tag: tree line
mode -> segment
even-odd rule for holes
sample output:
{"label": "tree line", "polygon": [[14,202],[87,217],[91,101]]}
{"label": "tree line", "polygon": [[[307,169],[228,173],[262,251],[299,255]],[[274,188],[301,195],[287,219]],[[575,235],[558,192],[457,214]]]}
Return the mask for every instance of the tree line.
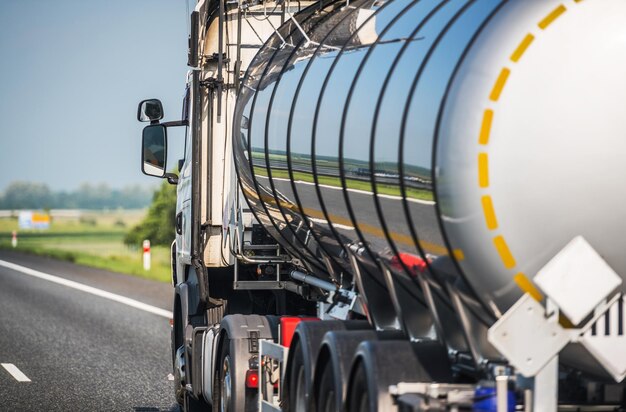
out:
{"label": "tree line", "polygon": [[155,189],[138,185],[127,186],[121,189],[114,189],[105,184],[84,184],[74,191],[53,191],[46,184],[18,181],[9,185],[4,192],[0,193],[0,209],[7,210],[30,209],[116,209],[120,208],[129,209],[145,208],[150,205]]}

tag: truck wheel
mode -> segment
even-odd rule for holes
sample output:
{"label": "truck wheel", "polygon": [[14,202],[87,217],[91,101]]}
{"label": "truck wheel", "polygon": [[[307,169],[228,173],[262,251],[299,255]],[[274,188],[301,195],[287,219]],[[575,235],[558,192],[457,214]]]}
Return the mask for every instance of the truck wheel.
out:
{"label": "truck wheel", "polygon": [[184,405],[184,401],[185,390],[183,386],[184,384],[184,369],[185,371],[184,349],[181,345],[176,352],[174,356],[174,363],[173,367],[174,371],[174,383],[175,397],[178,404],[182,406]]}
{"label": "truck wheel", "polygon": [[182,380],[185,379],[184,374],[184,355],[182,325],[182,321],[180,303],[180,297],[177,293],[174,299],[173,314],[173,325],[171,329],[171,343],[172,363],[174,379],[175,397],[178,404],[182,406],[184,403],[184,399],[183,394],[184,392]]}
{"label": "truck wheel", "polygon": [[232,409],[231,405],[232,393],[233,392],[232,387],[233,380],[232,375],[231,359],[229,354],[226,354],[222,361],[222,374],[220,396],[220,412],[228,412]]}
{"label": "truck wheel", "polygon": [[347,398],[347,406],[346,410],[349,412],[365,412],[370,410],[369,405],[370,401],[368,392],[366,372],[362,361],[359,361],[354,370],[351,381]]}
{"label": "truck wheel", "polygon": [[[214,390],[216,395],[214,403],[216,412],[247,412],[256,410],[258,391],[257,389],[247,389],[245,386],[245,374],[242,375],[239,363],[243,362],[247,365],[248,359],[244,355],[248,355],[247,351],[240,353],[239,359],[233,351],[233,343],[239,342],[231,340],[227,335],[223,341],[219,361],[216,367],[216,381],[214,384]],[[248,370],[246,365],[243,370]]]}
{"label": "truck wheel", "polygon": [[327,362],[321,375],[319,386],[319,394],[321,395],[317,402],[317,412],[340,412],[336,408],[336,401],[335,384],[331,362]]}
{"label": "truck wheel", "polygon": [[348,384],[347,412],[361,411],[366,412],[397,410],[389,391],[390,386],[402,382],[452,382],[452,377],[447,348],[436,341],[411,342],[407,340],[377,341],[363,341],[357,349]]}
{"label": "truck wheel", "polygon": [[184,347],[182,346],[176,352],[174,371],[174,378],[175,394],[176,400],[179,404],[183,412],[206,412],[211,410],[210,405],[205,402],[202,397],[198,400],[194,399],[184,387],[186,384],[186,369],[184,353]]}
{"label": "truck wheel", "polygon": [[379,338],[374,330],[345,330],[343,331],[330,331],[325,334],[321,349],[317,357],[316,369],[313,386],[312,410],[321,411],[343,411],[345,407],[345,402],[349,375],[355,353],[361,342],[375,340]]}
{"label": "truck wheel", "polygon": [[304,361],[304,357],[300,340],[299,340],[292,346],[293,355],[290,366],[292,378],[289,380],[288,387],[288,392],[290,395],[288,398],[289,402],[289,406],[288,410],[291,412],[305,412],[307,408],[306,401],[307,396],[306,395],[307,388],[306,369]]}
{"label": "truck wheel", "polygon": [[183,412],[208,412],[212,410],[209,405],[202,401],[196,400],[186,392],[184,394],[184,400],[182,406]]}
{"label": "truck wheel", "polygon": [[286,405],[286,412],[306,412],[311,410],[312,400],[313,380],[316,357],[325,334],[329,331],[351,329],[363,329],[370,326],[365,321],[340,321],[311,322],[299,322],[293,337],[287,363],[287,370],[285,374],[285,385],[283,389],[282,398]]}
{"label": "truck wheel", "polygon": [[216,384],[218,397],[217,398],[217,411],[222,412],[234,412],[233,397],[233,372],[230,345],[231,341],[227,336],[223,342],[223,343],[219,364],[217,371],[217,380]]}

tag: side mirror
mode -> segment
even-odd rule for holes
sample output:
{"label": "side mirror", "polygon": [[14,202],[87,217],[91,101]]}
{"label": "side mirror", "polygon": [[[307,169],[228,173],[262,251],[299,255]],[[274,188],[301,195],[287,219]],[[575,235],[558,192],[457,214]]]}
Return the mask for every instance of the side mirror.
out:
{"label": "side mirror", "polygon": [[138,106],[137,119],[141,122],[157,122],[163,118],[164,114],[162,104],[160,100],[156,99],[148,99],[140,102]]}
{"label": "side mirror", "polygon": [[166,127],[160,124],[146,126],[143,130],[142,143],[142,172],[147,175],[164,178],[166,174],[167,144],[167,132]]}

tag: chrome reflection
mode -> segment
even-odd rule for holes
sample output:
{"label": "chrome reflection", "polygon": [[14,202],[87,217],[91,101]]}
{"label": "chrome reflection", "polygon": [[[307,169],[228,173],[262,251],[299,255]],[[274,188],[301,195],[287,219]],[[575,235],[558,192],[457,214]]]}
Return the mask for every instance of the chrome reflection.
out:
{"label": "chrome reflection", "polygon": [[[446,91],[469,43],[503,1],[427,0],[357,1],[346,7],[344,2],[323,2],[305,10],[283,25],[256,56],[243,81],[235,113],[235,153],[242,190],[257,218],[283,246],[319,269],[319,262],[331,261],[322,268],[338,283],[350,281],[348,274],[354,274],[350,251],[357,247],[365,273],[382,289],[387,289],[382,273],[387,270],[400,280],[397,285],[419,302],[423,300],[418,286],[420,275],[429,274],[434,280],[461,273],[453,263],[463,255],[448,246],[439,217],[436,191],[437,167],[434,163],[438,122]],[[446,294],[440,286],[435,293]]]}

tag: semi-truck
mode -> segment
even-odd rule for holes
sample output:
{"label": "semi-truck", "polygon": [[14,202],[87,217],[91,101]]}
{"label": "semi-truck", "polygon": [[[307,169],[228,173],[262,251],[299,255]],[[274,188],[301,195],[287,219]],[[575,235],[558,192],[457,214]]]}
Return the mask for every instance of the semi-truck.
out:
{"label": "semi-truck", "polygon": [[[624,333],[626,182],[626,2],[620,0],[199,0],[190,16],[187,77],[181,118],[166,122],[159,99],[140,101],[137,120],[151,123],[143,129],[142,171],[177,185],[176,225],[171,251],[174,294],[171,343],[175,396],[184,411],[493,411],[620,410],[625,406],[626,340]],[[167,141],[168,128],[184,127],[185,143]],[[168,145],[185,146],[183,159],[167,159]]]}

